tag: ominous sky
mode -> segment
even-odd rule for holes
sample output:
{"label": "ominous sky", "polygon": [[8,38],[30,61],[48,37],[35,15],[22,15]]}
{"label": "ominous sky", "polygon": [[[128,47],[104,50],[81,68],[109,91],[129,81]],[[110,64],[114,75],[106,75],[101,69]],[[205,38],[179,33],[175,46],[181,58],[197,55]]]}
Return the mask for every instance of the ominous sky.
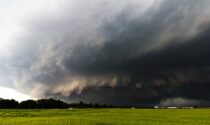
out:
{"label": "ominous sky", "polygon": [[47,98],[52,97],[62,99],[71,102],[83,101],[85,102],[114,104],[115,105],[134,105],[138,106],[145,105],[195,105],[208,104],[210,86],[210,0],[122,0],[118,1],[114,0],[5,0],[7,1],[0,0],[0,87],[6,87],[27,95],[33,98]]}

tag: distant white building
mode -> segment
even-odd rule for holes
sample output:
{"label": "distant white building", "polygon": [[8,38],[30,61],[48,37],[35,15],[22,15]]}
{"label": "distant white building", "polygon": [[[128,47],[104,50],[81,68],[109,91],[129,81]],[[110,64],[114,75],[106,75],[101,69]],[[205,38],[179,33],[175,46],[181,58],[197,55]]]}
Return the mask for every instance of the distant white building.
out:
{"label": "distant white building", "polygon": [[184,109],[193,109],[195,107],[181,107]]}
{"label": "distant white building", "polygon": [[167,107],[167,109],[177,109],[179,107]]}
{"label": "distant white building", "polygon": [[159,109],[161,107],[157,106],[154,106],[155,109]]}

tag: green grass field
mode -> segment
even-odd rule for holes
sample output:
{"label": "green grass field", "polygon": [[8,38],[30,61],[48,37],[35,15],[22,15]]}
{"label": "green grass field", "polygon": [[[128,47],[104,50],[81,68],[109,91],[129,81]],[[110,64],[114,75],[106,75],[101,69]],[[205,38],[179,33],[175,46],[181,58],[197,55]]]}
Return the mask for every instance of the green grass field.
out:
{"label": "green grass field", "polygon": [[56,110],[0,110],[0,125],[210,125],[210,110],[194,109],[156,109],[158,110],[152,109],[96,109],[83,109],[65,110],[61,110]]}

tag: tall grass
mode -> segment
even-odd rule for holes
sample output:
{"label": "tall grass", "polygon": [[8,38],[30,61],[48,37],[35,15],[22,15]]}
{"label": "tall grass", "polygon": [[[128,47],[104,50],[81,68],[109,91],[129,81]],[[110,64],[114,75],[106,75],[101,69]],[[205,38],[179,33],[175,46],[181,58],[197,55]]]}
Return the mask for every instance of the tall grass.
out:
{"label": "tall grass", "polygon": [[0,110],[0,125],[210,125],[210,110],[192,109],[164,109],[160,110],[146,109],[134,109],[136,110],[128,109],[77,109],[73,110]]}

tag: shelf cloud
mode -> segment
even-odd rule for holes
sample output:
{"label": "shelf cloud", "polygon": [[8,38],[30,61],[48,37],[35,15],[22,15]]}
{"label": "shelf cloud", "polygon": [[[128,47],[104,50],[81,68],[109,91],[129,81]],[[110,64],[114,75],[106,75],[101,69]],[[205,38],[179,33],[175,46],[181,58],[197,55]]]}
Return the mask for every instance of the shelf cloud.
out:
{"label": "shelf cloud", "polygon": [[209,9],[210,1],[206,0],[199,1],[195,0],[124,0],[120,1],[108,0],[85,0],[73,1],[61,0],[63,1],[54,0],[52,3],[48,1],[45,5],[52,4],[48,10],[45,6],[38,10],[29,12],[20,25],[21,29],[12,40],[8,53],[0,54],[1,68],[0,75],[7,73],[8,81],[12,83],[10,86],[37,98],[42,97],[52,97],[61,98],[71,102],[78,101],[94,102],[121,105],[139,105],[170,104],[179,100],[178,105],[191,103],[198,105],[207,101],[210,97],[208,93],[210,86],[210,60],[209,56],[210,52],[210,11]]}

